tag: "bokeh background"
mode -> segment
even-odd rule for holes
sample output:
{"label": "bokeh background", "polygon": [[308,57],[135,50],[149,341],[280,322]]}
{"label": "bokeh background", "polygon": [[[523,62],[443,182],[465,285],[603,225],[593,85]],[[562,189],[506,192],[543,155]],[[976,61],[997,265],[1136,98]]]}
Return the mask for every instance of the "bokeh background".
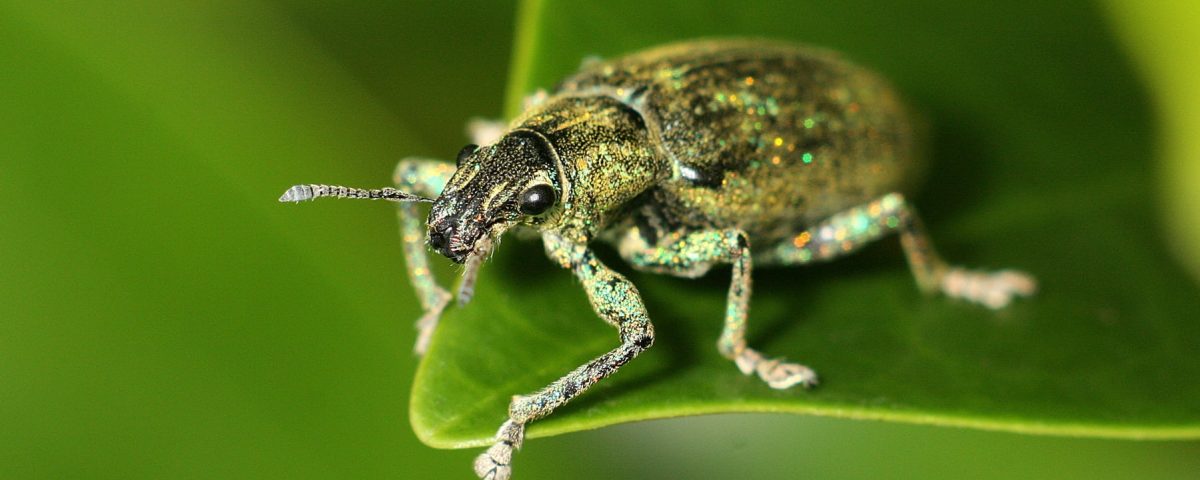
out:
{"label": "bokeh background", "polygon": [[[416,441],[407,419],[415,304],[402,272],[393,211],[388,205],[320,201],[298,209],[273,202],[285,186],[303,180],[368,186],[385,183],[397,158],[407,155],[450,157],[464,142],[464,119],[501,116],[511,57],[516,6],[507,1],[334,3],[304,0],[65,2],[0,1],[0,357],[0,478],[467,478],[474,451],[433,450]],[[532,441],[518,459],[522,478],[898,478],[1193,478],[1200,469],[1200,443],[1144,442],[1046,437],[782,415],[733,415],[650,422]],[[1117,1],[1095,5],[1127,50],[1160,119],[1161,184],[1163,223],[1182,262],[1200,265],[1196,183],[1200,178],[1200,94],[1191,86],[1200,75],[1200,9],[1186,3]]]}

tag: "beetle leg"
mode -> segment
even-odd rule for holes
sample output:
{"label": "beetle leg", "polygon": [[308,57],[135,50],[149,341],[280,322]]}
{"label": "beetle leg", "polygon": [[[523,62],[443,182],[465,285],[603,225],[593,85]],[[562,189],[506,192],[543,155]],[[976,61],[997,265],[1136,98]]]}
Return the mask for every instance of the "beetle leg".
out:
{"label": "beetle leg", "polygon": [[481,118],[473,118],[467,122],[466,130],[471,142],[476,145],[490,145],[501,139],[507,128],[507,124],[499,120],[492,120]]}
{"label": "beetle leg", "polygon": [[693,232],[655,247],[647,247],[639,250],[628,248],[629,243],[637,241],[636,232],[632,232],[622,247],[622,255],[634,266],[682,276],[694,276],[705,271],[715,262],[732,264],[732,278],[728,292],[724,327],[718,342],[718,352],[733,361],[745,375],[756,374],[772,388],[785,389],[798,384],[809,388],[817,383],[816,373],[804,365],[768,358],[746,345],[745,337],[751,289],[751,255],[748,236],[740,230],[727,229]]}
{"label": "beetle leg", "polygon": [[974,271],[948,265],[936,252],[917,215],[901,194],[891,193],[869,203],[832,216],[826,220],[764,252],[758,259],[764,262],[782,264],[798,264],[829,260],[851,252],[874,240],[893,232],[899,233],[902,246],[919,288],[928,293],[940,293],[996,309],[1006,306],[1016,296],[1030,296],[1036,291],[1036,281],[1028,274],[1013,270],[993,272]]}
{"label": "beetle leg", "polygon": [[[414,346],[414,352],[423,356],[442,311],[450,299],[450,294],[438,285],[429,266],[426,250],[426,231],[424,218],[414,203],[400,203],[398,213],[408,274],[424,313],[417,322],[418,336]],[[395,170],[394,183],[402,190],[428,197],[438,197],[455,170],[454,164],[429,159],[405,158],[399,162]]]}
{"label": "beetle leg", "polygon": [[532,93],[525,96],[522,100],[522,111],[527,111],[544,103],[549,97],[549,93],[544,89],[538,89]]}
{"label": "beetle leg", "polygon": [[502,480],[511,476],[511,455],[522,443],[525,424],[547,415],[611,374],[653,344],[654,332],[642,301],[634,285],[621,275],[602,264],[585,244],[568,241],[555,233],[546,232],[543,237],[548,256],[565,268],[569,268],[581,282],[596,313],[604,320],[618,328],[621,345],[579,367],[534,394],[514,396],[509,408],[509,418],[498,431],[495,444],[477,458],[474,464],[475,472],[482,478]]}

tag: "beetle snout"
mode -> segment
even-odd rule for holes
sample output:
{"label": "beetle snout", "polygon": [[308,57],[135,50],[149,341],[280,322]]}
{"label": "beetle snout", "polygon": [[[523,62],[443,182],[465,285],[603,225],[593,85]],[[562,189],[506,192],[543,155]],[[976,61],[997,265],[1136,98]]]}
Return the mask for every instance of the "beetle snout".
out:
{"label": "beetle snout", "polygon": [[430,247],[440,253],[444,254],[448,245],[448,235],[439,230],[431,229],[428,236]]}
{"label": "beetle snout", "polygon": [[464,239],[462,233],[453,224],[446,222],[431,226],[428,233],[429,246],[438,253],[457,263],[463,263],[471,252],[475,239]]}
{"label": "beetle snout", "polygon": [[438,253],[459,263],[462,263],[451,249],[451,240],[455,232],[453,226],[447,223],[443,223],[430,227],[428,235],[429,246]]}

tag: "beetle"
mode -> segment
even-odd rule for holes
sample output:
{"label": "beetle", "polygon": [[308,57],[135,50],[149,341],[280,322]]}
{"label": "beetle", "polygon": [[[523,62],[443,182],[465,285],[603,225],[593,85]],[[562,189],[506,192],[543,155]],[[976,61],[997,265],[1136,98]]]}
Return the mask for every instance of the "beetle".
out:
{"label": "beetle", "polygon": [[[596,314],[618,329],[620,345],[531,394],[515,396],[493,446],[475,460],[475,472],[483,478],[509,479],[513,451],[522,445],[525,426],[571,400],[651,346],[655,331],[637,290],[630,281],[598,260],[590,245],[596,240],[615,244],[621,257],[637,269],[690,278],[702,276],[715,264],[731,264],[732,277],[717,350],[746,375],[755,375],[775,389],[818,384],[812,369],[765,355],[745,344],[752,266],[797,265],[832,260],[888,234],[897,233],[919,289],[998,309],[1036,290],[1034,278],[1016,270],[985,272],[952,266],[938,256],[905,194],[920,164],[911,114],[885,79],[824,49],[762,40],[729,39],[674,43],[608,61],[590,60],[550,91],[530,96],[524,112],[508,124],[476,124],[472,129],[475,143],[462,148],[455,163],[406,158],[397,165],[394,188],[371,190],[321,185],[297,185],[279,199],[289,203],[327,196],[394,200],[398,205],[408,272],[423,309],[415,351],[421,353],[451,295],[434,282],[425,253],[426,246],[467,268],[457,299],[467,303],[478,267],[501,236],[512,227],[539,231],[548,258],[577,276]],[[433,203],[426,221],[422,223],[416,204]]]}

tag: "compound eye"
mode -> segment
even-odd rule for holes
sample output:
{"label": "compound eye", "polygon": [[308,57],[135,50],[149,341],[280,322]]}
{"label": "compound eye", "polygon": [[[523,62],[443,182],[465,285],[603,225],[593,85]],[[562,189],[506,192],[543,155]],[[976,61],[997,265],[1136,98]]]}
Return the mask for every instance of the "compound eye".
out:
{"label": "compound eye", "polygon": [[456,165],[457,167],[461,167],[464,161],[467,157],[473,153],[478,149],[478,145],[472,144],[468,144],[459,151],[457,156]]}
{"label": "compound eye", "polygon": [[555,202],[555,193],[552,187],[546,184],[541,184],[528,188],[521,196],[519,209],[522,214],[529,215],[537,215],[542,213],[549,209]]}

